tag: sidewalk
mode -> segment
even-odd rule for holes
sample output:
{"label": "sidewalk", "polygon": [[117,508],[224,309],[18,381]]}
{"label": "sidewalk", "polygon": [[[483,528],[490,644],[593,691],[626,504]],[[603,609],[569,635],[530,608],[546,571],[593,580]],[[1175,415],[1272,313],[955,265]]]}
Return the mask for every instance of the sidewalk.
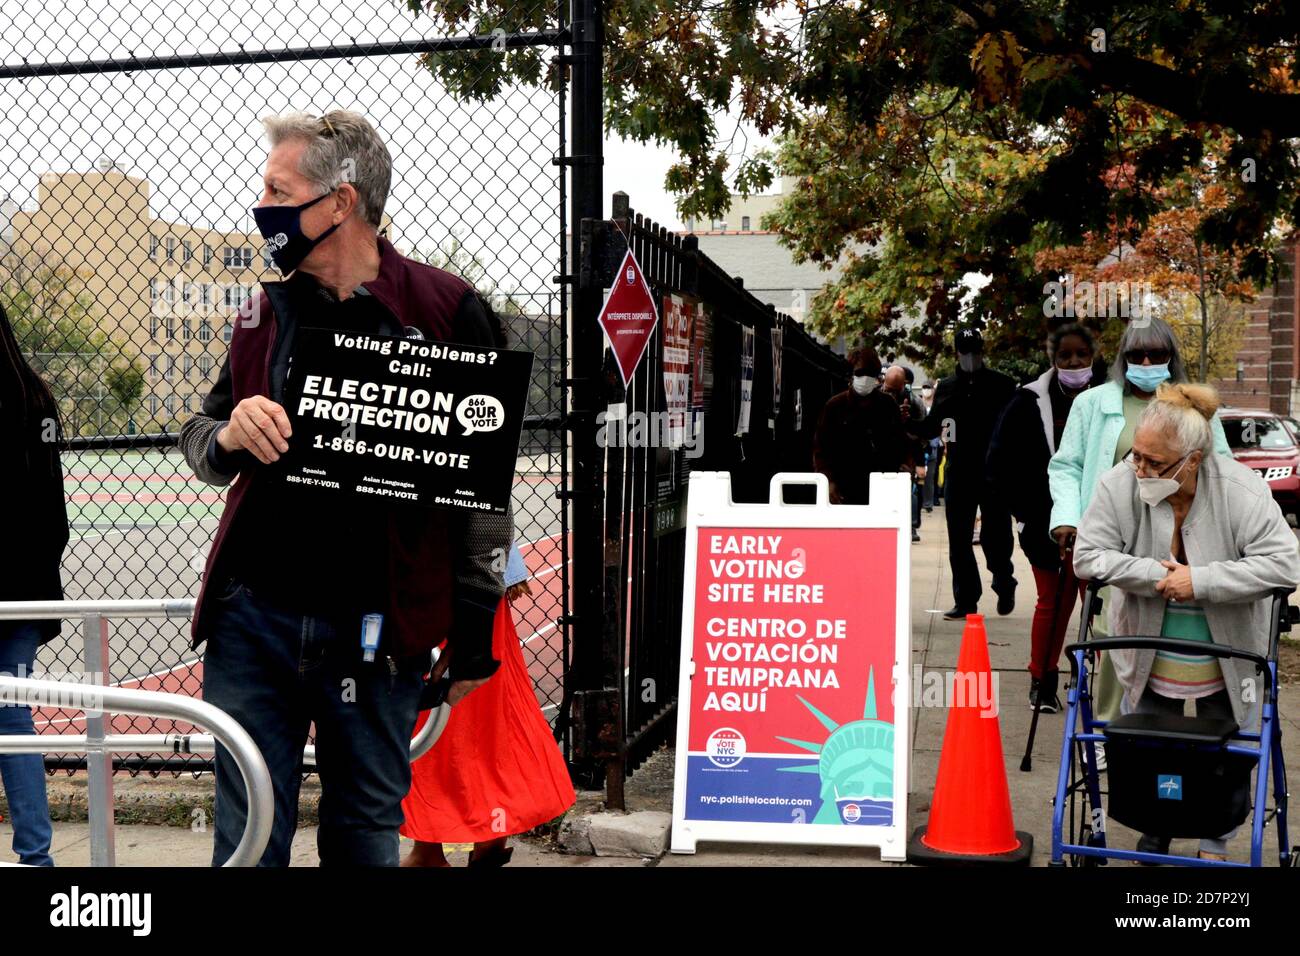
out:
{"label": "sidewalk", "polygon": [[[1015,611],[1006,617],[996,616],[994,594],[986,588],[980,611],[984,613],[991,661],[998,680],[999,720],[1016,827],[1034,836],[1033,865],[1046,865],[1050,855],[1051,801],[1055,790],[1064,714],[1041,716],[1030,774],[1019,771],[1030,720],[1027,664],[1030,622],[1036,595],[1030,568],[1017,548],[1015,558],[1018,587]],[[570,855],[558,852],[548,841],[528,836],[511,841],[517,846],[511,866],[774,866],[901,865],[881,862],[875,849],[702,844],[693,856],[667,854],[658,861]],[[938,508],[923,516],[922,541],[912,546],[913,668],[944,672],[955,669],[963,623],[943,621],[941,613],[952,605],[943,510]],[[206,866],[211,854],[211,831],[180,826],[137,824],[116,827],[118,865]],[[908,831],[926,823],[947,714],[945,708],[921,707],[912,712],[912,773]],[[666,747],[640,768],[627,785],[628,810],[672,811],[673,751]],[[1286,759],[1294,779],[1300,758],[1300,684],[1283,685],[1280,698]],[[87,865],[89,858],[88,829],[85,823],[56,822],[55,857],[60,865]],[[210,793],[211,778],[147,781],[118,778],[119,808],[137,791],[152,788]],[[300,828],[293,847],[293,865],[315,865],[315,827]],[[1109,834],[1113,845],[1131,847],[1137,836],[1110,822]],[[1246,858],[1250,837],[1243,831],[1229,847],[1234,859]],[[446,853],[454,865],[462,865],[470,847],[450,844]],[[0,859],[9,860],[10,827],[0,822]],[[78,785],[57,776],[51,780],[52,804],[56,793]],[[1275,860],[1275,829],[1266,828],[1266,860]],[[586,808],[599,801],[599,794],[582,794],[580,804]],[[1076,608],[1066,640],[1073,640],[1079,622]],[[192,814],[172,811],[169,819],[191,821]],[[1187,841],[1175,841],[1174,850],[1184,852]],[[121,818],[134,818],[119,809]]]}

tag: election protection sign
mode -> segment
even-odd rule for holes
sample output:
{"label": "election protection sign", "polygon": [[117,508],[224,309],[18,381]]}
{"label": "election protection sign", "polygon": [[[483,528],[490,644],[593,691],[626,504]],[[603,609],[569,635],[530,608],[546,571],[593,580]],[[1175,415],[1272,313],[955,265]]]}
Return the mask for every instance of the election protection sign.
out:
{"label": "election protection sign", "polygon": [[499,513],[508,510],[533,358],[531,353],[391,336],[369,335],[316,328],[298,330],[286,392],[286,409],[293,425],[289,451],[279,461],[283,480],[293,485],[366,500]]}
{"label": "election protection sign", "polygon": [[[687,546],[672,851],[691,853],[699,840],[879,846],[884,859],[905,859],[907,838],[908,696],[907,668],[910,655],[910,492],[907,475],[871,475],[871,506],[829,506],[826,477],[807,473],[774,476],[769,504],[733,503],[728,473],[695,472],[691,476],[687,506]],[[817,487],[817,505],[785,505],[784,486],[810,483]]]}
{"label": "election protection sign", "polygon": [[629,248],[616,275],[609,295],[598,317],[598,322],[604,331],[619,368],[624,386],[628,384],[648,345],[658,320],[655,303],[638,262]]}

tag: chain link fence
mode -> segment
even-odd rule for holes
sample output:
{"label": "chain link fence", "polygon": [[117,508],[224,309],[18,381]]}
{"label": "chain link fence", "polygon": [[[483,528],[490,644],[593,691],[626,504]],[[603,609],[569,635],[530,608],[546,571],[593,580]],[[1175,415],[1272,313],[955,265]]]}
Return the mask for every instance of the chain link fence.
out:
{"label": "chain link fence", "polygon": [[[249,213],[259,201],[265,149],[260,116],[347,108],[366,115],[386,140],[395,166],[384,231],[403,253],[457,273],[478,287],[503,318],[511,345],[537,354],[514,497],[517,539],[532,576],[532,595],[515,603],[514,614],[540,705],[553,721],[561,701],[567,655],[563,618],[568,527],[556,494],[564,482],[563,381],[567,295],[555,278],[565,272],[565,151],[564,84],[507,87],[485,102],[452,96],[433,75],[434,58],[464,58],[469,73],[483,57],[520,52],[552,61],[565,39],[562,9],[537,4],[526,20],[555,26],[533,34],[450,36],[448,24],[385,0],[190,4],[165,0],[111,0],[95,5],[54,0],[38,5],[7,4],[0,14],[0,297],[29,359],[57,392],[68,438],[63,463],[72,537],[62,563],[66,597],[72,599],[193,598],[225,493],[196,481],[174,444],[181,423],[196,410],[222,367],[237,310],[261,282],[279,279]],[[189,621],[158,619],[117,622],[111,637],[112,683],[197,696],[202,689],[202,661],[189,647]],[[60,637],[43,648],[36,667],[52,676],[83,671],[78,623],[69,621]],[[117,763],[126,770],[205,769],[205,758],[143,755]],[[38,730],[61,733],[81,724],[77,713],[38,712]],[[165,722],[117,716],[116,731],[166,732]],[[51,764],[73,770],[79,761],[52,756]]]}

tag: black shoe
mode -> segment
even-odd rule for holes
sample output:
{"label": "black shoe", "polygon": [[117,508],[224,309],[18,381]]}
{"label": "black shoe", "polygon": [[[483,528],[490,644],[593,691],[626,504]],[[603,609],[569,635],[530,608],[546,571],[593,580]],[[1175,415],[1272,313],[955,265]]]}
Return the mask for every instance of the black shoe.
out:
{"label": "black shoe", "polygon": [[1005,587],[1000,590],[995,588],[998,598],[996,609],[997,613],[1001,616],[1009,615],[1014,610],[1015,604],[1015,589],[1017,583],[1013,578],[1007,587]]}
{"label": "black shoe", "polygon": [[476,850],[472,851],[467,861],[467,866],[473,868],[501,867],[509,863],[513,853],[513,846],[479,857]]}
{"label": "black shoe", "polygon": [[944,620],[964,620],[968,614],[978,613],[976,609],[968,610],[955,606],[943,614]]}
{"label": "black shoe", "polygon": [[[1136,846],[1137,852],[1164,854],[1168,854],[1170,847],[1170,838],[1143,834],[1139,839]],[[1155,863],[1142,862],[1141,865],[1160,865]]]}
{"label": "black shoe", "polygon": [[1031,678],[1031,686],[1029,694],[1029,704],[1032,710],[1037,703],[1041,692],[1042,702],[1038,711],[1043,714],[1056,714],[1063,708],[1057,692],[1057,673],[1051,673],[1046,679],[1041,681],[1036,678]]}
{"label": "black shoe", "polygon": [[918,531],[913,528],[911,540],[914,543],[920,542],[921,539]]}

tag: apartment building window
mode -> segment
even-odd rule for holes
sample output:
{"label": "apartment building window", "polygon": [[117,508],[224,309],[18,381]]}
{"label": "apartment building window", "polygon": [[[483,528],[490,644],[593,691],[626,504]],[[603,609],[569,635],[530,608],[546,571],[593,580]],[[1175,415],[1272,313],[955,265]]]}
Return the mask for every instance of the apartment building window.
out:
{"label": "apartment building window", "polygon": [[189,342],[192,338],[192,324],[190,319],[186,318],[182,320],[181,326],[182,332],[182,341]]}
{"label": "apartment building window", "polygon": [[224,343],[230,344],[233,332],[233,323],[228,323],[223,326],[222,336]]}
{"label": "apartment building window", "polygon": [[159,326],[159,320],[157,316],[151,315],[149,322],[149,338],[152,340],[156,340]]}
{"label": "apartment building window", "polygon": [[203,248],[203,257],[202,264],[206,267],[210,263],[214,256],[214,251],[212,246],[204,243]]}
{"label": "apartment building window", "polygon": [[198,330],[198,338],[200,342],[207,342],[211,340],[212,336],[212,331],[210,322],[205,319],[200,322]]}
{"label": "apartment building window", "polygon": [[236,284],[225,287],[224,301],[227,308],[234,309],[238,309],[247,299],[251,297],[252,290],[250,286],[242,284]]}
{"label": "apartment building window", "polygon": [[146,356],[148,360],[148,377],[152,380],[156,380],[158,376],[157,361],[158,357],[156,353],[151,353]]}
{"label": "apartment building window", "polygon": [[207,379],[211,373],[213,364],[212,357],[206,354],[203,354],[198,357],[198,368],[200,377]]}
{"label": "apartment building window", "polygon": [[170,415],[174,414],[175,408],[175,396],[172,394],[167,394],[164,399],[164,407],[166,414]]}
{"label": "apartment building window", "polygon": [[167,340],[173,340],[175,337],[175,320],[173,316],[169,314],[164,319],[165,336]]}
{"label": "apartment building window", "polygon": [[228,269],[247,269],[252,267],[253,253],[252,247],[243,246],[239,247],[228,246],[223,248],[223,265]]}
{"label": "apartment building window", "polygon": [[169,354],[165,356],[164,373],[164,379],[168,381],[173,380],[175,371],[175,356]]}
{"label": "apartment building window", "polygon": [[750,226],[750,216],[742,216],[742,223],[741,227],[743,231],[749,231],[751,227]]}
{"label": "apartment building window", "polygon": [[167,237],[165,241],[165,258],[170,261],[174,259],[174,255],[176,247],[176,239],[173,237]]}
{"label": "apartment building window", "polygon": [[149,403],[150,413],[153,417],[157,415],[159,407],[158,396],[152,393],[149,397]]}
{"label": "apartment building window", "polygon": [[271,269],[274,263],[271,255],[271,251],[269,247],[264,246],[261,251],[264,269]]}
{"label": "apartment building window", "polygon": [[193,361],[193,357],[186,353],[182,358],[182,378],[188,379],[192,376],[194,364]]}
{"label": "apartment building window", "polygon": [[187,413],[191,413],[195,411],[195,396],[192,392],[184,396],[184,411]]}
{"label": "apartment building window", "polygon": [[150,235],[149,240],[149,245],[148,258],[152,260],[156,260],[159,243],[159,238],[155,235]]}
{"label": "apartment building window", "polygon": [[161,285],[159,280],[152,280],[150,283],[150,304],[155,306],[161,297]]}
{"label": "apartment building window", "polygon": [[169,304],[174,304],[176,300],[176,290],[175,285],[165,280],[160,280],[161,294],[164,301]]}
{"label": "apartment building window", "polygon": [[191,242],[187,240],[182,241],[183,256],[182,261],[186,263],[190,262],[193,258],[193,247]]}

